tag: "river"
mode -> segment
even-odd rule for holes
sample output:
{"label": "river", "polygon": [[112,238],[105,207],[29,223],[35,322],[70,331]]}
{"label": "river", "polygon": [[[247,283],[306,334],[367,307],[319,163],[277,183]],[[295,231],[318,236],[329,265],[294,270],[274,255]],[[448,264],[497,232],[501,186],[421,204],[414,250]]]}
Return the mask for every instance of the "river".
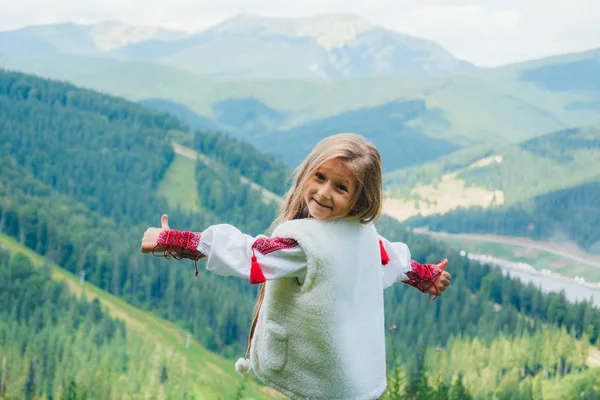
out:
{"label": "river", "polygon": [[541,271],[537,270],[530,265],[523,263],[512,262],[508,260],[498,258],[483,254],[478,254],[461,252],[461,255],[467,257],[471,260],[492,265],[502,269],[504,275],[515,277],[526,283],[532,282],[536,286],[540,288],[542,292],[557,292],[564,291],[566,297],[569,301],[574,302],[586,300],[591,301],[596,307],[600,308],[600,285],[580,282],[550,273],[550,271]]}

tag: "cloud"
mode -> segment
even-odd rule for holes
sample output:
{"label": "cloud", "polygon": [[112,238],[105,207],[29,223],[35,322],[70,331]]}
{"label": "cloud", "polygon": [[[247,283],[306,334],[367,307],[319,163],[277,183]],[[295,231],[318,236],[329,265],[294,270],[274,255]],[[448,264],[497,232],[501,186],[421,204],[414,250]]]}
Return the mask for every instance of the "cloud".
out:
{"label": "cloud", "polygon": [[600,3],[593,0],[573,0],[569,2],[554,0],[530,0],[511,4],[510,0],[501,2],[488,0],[479,2],[475,5],[467,3],[453,6],[432,5],[424,6],[416,6],[405,13],[393,23],[387,23],[391,28],[438,42],[456,56],[482,66],[492,66],[600,47]]}
{"label": "cloud", "polygon": [[431,6],[412,9],[401,17],[394,28],[397,30],[433,40],[439,43],[456,56],[480,64],[494,64],[502,61],[507,57],[501,51],[507,41],[514,37],[518,31],[522,17],[517,9],[485,9],[479,6]]}

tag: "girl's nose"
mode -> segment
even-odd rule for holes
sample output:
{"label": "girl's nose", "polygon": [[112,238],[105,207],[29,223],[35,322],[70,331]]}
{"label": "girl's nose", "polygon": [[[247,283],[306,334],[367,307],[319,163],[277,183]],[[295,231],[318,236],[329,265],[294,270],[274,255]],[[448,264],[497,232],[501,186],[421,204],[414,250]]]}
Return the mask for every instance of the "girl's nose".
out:
{"label": "girl's nose", "polygon": [[328,199],[329,197],[330,189],[329,191],[329,186],[328,184],[324,184],[320,186],[318,193],[321,198]]}

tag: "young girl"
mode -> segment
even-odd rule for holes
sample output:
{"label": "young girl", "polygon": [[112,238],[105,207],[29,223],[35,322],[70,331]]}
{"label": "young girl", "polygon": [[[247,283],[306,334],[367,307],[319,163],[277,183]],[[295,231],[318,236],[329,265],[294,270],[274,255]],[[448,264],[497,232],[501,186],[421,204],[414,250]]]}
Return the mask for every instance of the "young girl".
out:
{"label": "young girl", "polygon": [[247,279],[252,284],[263,283],[255,310],[246,357],[236,362],[236,370],[246,372],[251,366],[258,379],[294,399],[343,399],[370,400],[378,398],[386,389],[385,341],[383,289],[397,282],[406,283],[432,295],[439,296],[450,284],[451,275],[444,271],[448,260],[436,264],[420,264],[411,260],[408,247],[402,243],[392,243],[378,235],[374,223],[382,209],[382,175],[379,151],[357,134],[338,134],[322,140],[299,167],[292,186],[285,197],[280,214],[273,224],[274,231],[270,237],[263,235],[254,238],[229,225],[213,225],[201,233],[169,229],[167,215],[162,215],[162,228],[149,228],[142,238],[142,252],[161,252],[167,257],[199,259],[206,256],[206,269],[222,275],[232,275]]}

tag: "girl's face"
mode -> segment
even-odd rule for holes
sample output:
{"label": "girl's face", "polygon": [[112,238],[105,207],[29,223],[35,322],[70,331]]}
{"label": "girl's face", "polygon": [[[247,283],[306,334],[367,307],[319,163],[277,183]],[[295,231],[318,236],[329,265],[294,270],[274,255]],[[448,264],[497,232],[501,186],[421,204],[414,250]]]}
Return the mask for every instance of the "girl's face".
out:
{"label": "girl's face", "polygon": [[355,178],[352,172],[344,162],[338,159],[334,159],[322,164],[309,179],[303,193],[303,198],[308,208],[308,217],[320,220],[330,220],[344,217],[350,212],[355,193],[357,186]]}

